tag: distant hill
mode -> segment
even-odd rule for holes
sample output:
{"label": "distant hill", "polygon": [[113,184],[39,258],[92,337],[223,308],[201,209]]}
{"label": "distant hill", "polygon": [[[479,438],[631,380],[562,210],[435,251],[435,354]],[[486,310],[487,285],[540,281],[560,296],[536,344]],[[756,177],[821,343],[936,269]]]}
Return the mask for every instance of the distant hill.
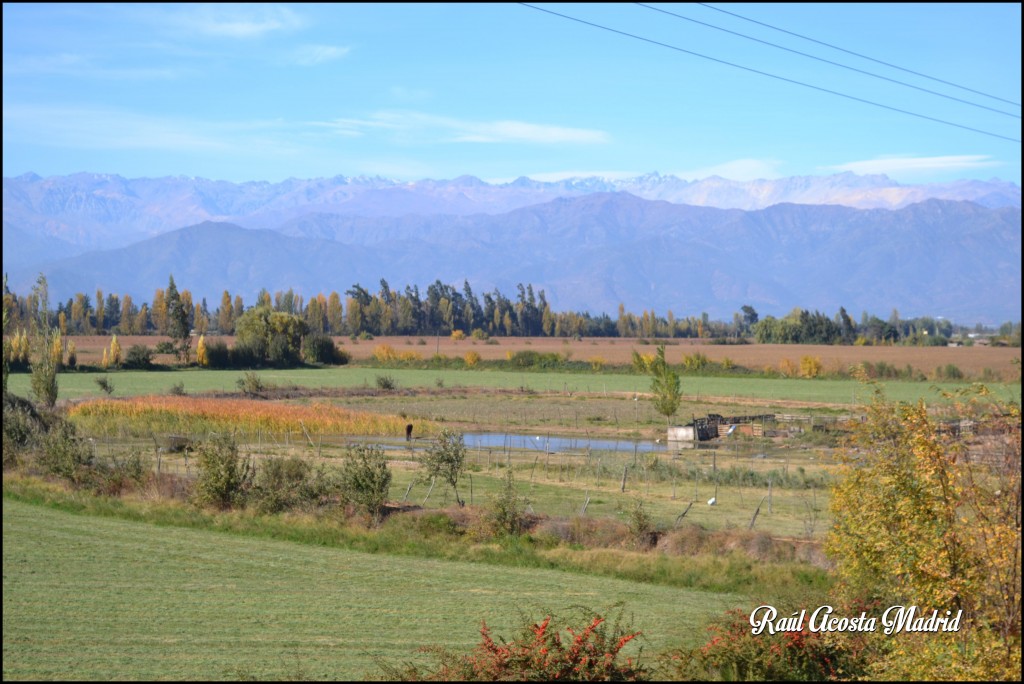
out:
{"label": "distant hill", "polygon": [[707,207],[758,210],[780,203],[841,205],[856,208],[899,208],[930,199],[968,200],[990,208],[1021,207],[1020,187],[998,180],[903,186],[882,175],[858,176],[850,172],[826,176],[813,176],[739,182],[713,177],[693,182],[654,173],[630,179],[577,178],[548,183],[522,178],[509,183],[490,184],[468,175],[450,180],[423,180],[409,183],[380,178],[291,179],[278,183],[258,182],[238,183],[192,178],[127,179],[114,175],[84,173],[46,178],[30,174],[3,180],[3,225],[32,240],[55,238],[81,251],[123,246],[147,237],[206,221],[230,222],[256,229],[273,229],[311,214],[369,217],[500,215],[518,208],[597,193],[626,192],[644,199]]}
{"label": "distant hill", "polygon": [[[973,203],[932,199],[896,210],[781,204],[754,211],[689,206],[642,199],[623,192],[587,194],[491,215],[349,217],[327,212],[307,213],[284,222],[278,231],[252,230],[221,222],[207,222],[162,234],[125,247],[56,260],[44,266],[53,299],[63,300],[78,292],[117,292],[148,301],[172,272],[178,285],[216,305],[224,288],[251,303],[262,286],[271,291],[293,289],[307,297],[336,289],[340,294],[357,282],[373,292],[384,277],[392,287],[427,286],[436,279],[459,287],[467,279],[477,294],[497,288],[512,297],[519,282],[544,290],[554,309],[615,314],[620,303],[637,313],[647,309],[684,316],[704,313],[727,320],[746,303],[764,314],[783,315],[795,306],[834,314],[842,304],[856,318],[864,310],[881,315],[897,308],[903,316],[932,315],[967,323],[1019,320],[1021,308],[1021,209],[989,208]],[[27,292],[39,268],[10,268],[12,288]]]}

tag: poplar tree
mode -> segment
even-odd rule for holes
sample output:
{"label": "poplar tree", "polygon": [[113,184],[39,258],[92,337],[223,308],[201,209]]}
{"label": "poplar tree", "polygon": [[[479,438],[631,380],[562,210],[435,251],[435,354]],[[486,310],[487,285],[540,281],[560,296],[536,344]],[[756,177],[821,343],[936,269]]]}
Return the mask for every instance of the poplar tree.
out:
{"label": "poplar tree", "polygon": [[671,369],[665,358],[665,345],[660,345],[653,361],[650,365],[650,372],[652,376],[651,389],[654,395],[654,407],[661,414],[665,416],[668,422],[678,409],[681,402],[681,383],[679,375]]}
{"label": "poplar tree", "polygon": [[185,307],[177,289],[172,275],[171,275],[166,293],[167,319],[167,333],[175,343],[176,357],[187,364],[189,360],[189,351],[191,340],[188,319],[189,310]]}

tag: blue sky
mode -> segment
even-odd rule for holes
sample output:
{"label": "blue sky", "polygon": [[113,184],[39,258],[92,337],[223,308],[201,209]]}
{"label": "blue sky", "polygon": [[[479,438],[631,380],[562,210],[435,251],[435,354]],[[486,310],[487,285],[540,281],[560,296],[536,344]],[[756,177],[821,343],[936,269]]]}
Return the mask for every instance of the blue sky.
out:
{"label": "blue sky", "polygon": [[[180,175],[236,181],[371,175],[406,180],[472,175],[491,181],[508,181],[524,175],[544,181],[579,175],[629,177],[653,171],[693,179],[715,174],[738,180],[841,172],[884,173],[903,183],[999,178],[1020,184],[1020,143],[904,114],[757,74],[514,4],[402,5],[77,5],[3,4],[3,175],[60,175],[86,171],[141,177]],[[683,16],[990,108],[957,102],[777,49],[634,4],[545,4],[540,7],[706,56],[1016,140],[1020,138],[1021,10],[1019,4],[880,4],[651,5]],[[979,94],[923,78],[716,11],[712,6],[984,93]]]}

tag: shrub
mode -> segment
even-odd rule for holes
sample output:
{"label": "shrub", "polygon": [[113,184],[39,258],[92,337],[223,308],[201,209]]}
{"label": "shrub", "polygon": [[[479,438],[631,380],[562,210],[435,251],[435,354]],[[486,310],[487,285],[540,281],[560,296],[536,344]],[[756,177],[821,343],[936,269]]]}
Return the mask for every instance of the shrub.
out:
{"label": "shrub", "polygon": [[401,681],[425,680],[434,681],[638,681],[649,678],[648,670],[630,657],[623,658],[622,649],[641,634],[622,627],[618,618],[611,624],[601,615],[595,613],[582,616],[582,627],[562,626],[555,616],[548,616],[539,622],[525,625],[518,637],[509,642],[496,643],[485,622],[481,627],[481,640],[471,653],[463,655],[455,654],[442,647],[424,647],[421,651],[432,654],[438,662],[432,669],[422,671],[414,666],[395,668],[381,665],[389,679]]}
{"label": "shrub", "polygon": [[308,363],[316,363],[327,364],[334,363],[337,352],[333,339],[327,335],[319,333],[314,333],[305,337],[303,341],[303,354],[304,360]]}
{"label": "shrub", "polygon": [[668,678],[699,680],[716,679],[730,681],[822,681],[835,678],[841,673],[844,678],[855,678],[863,672],[863,664],[857,656],[858,649],[849,649],[848,644],[859,640],[854,636],[845,641],[831,638],[826,632],[810,632],[806,627],[801,631],[753,634],[748,614],[741,610],[732,610],[709,626],[710,640],[702,646],[688,653],[674,655]]}
{"label": "shrub", "polygon": [[472,368],[476,366],[480,362],[481,358],[480,353],[473,351],[467,351],[464,356],[464,363],[467,368]]}
{"label": "shrub", "polygon": [[962,371],[957,365],[950,363],[943,366],[937,367],[935,373],[935,379],[940,380],[961,380],[965,377]]}
{"label": "shrub", "polygon": [[454,341],[463,341],[466,337],[465,332],[461,330],[453,330],[451,334],[451,339]]}
{"label": "shrub", "polygon": [[2,445],[5,468],[11,466],[17,462],[21,452],[36,443],[45,429],[43,421],[39,414],[29,401],[11,394],[4,393],[3,400],[3,441]]}
{"label": "shrub", "polygon": [[206,344],[206,355],[207,367],[214,369],[227,369],[232,366],[231,353],[226,343],[222,340],[216,340]]}
{"label": "shrub", "polygon": [[260,366],[267,353],[267,347],[265,342],[260,338],[245,342],[237,340],[230,352],[230,366],[234,368],[254,368]]}
{"label": "shrub", "polygon": [[459,507],[464,505],[457,491],[457,483],[465,469],[466,450],[463,434],[459,432],[443,429],[432,445],[427,448],[427,452],[422,462],[426,471],[425,478],[439,478],[453,488]]}
{"label": "shrub", "polygon": [[819,357],[802,356],[800,360],[800,376],[806,378],[817,378],[820,374],[822,370],[822,363]]}
{"label": "shrub", "polygon": [[244,394],[252,396],[258,396],[268,388],[257,373],[249,371],[236,381],[237,386],[241,389]]}
{"label": "shrub", "polygon": [[268,349],[268,358],[270,363],[274,366],[280,368],[285,368],[297,365],[299,361],[299,357],[297,349],[293,346],[288,336],[283,334],[276,334],[271,337]]}
{"label": "shrub", "polygon": [[136,344],[129,348],[122,365],[124,368],[138,370],[148,370],[152,365],[153,355],[153,351],[144,345],[140,344]]}
{"label": "shrub", "polygon": [[354,445],[347,448],[347,456],[340,474],[340,485],[342,497],[346,502],[354,504],[363,510],[375,524],[379,523],[389,492],[392,476],[382,447],[375,445]]}
{"label": "shrub", "polygon": [[376,385],[378,389],[389,391],[396,390],[397,385],[393,377],[389,375],[377,375],[375,379]]}
{"label": "shrub", "polygon": [[323,468],[314,469],[309,462],[301,458],[295,456],[286,458],[270,458],[263,462],[257,470],[250,495],[251,499],[261,513],[275,513],[299,507],[306,507],[321,504],[338,486]]}
{"label": "shrub", "polygon": [[112,394],[114,390],[113,384],[110,382],[106,376],[94,378],[95,382],[102,391],[108,395]]}
{"label": "shrub", "polygon": [[475,340],[486,341],[489,339],[489,335],[483,330],[479,328],[472,329],[471,337]]}
{"label": "shrub", "polygon": [[45,471],[74,482],[81,481],[85,471],[94,463],[91,451],[77,436],[74,425],[64,420],[57,420],[41,438],[41,451],[37,460]]}
{"label": "shrub", "polygon": [[502,488],[490,505],[484,517],[485,522],[492,535],[517,535],[523,530],[526,521],[525,510],[529,503],[526,497],[520,496],[516,488],[512,468],[507,468]]}
{"label": "shrub", "polygon": [[398,359],[398,355],[392,346],[387,344],[381,344],[374,347],[373,356],[378,362],[383,364],[392,362]]}
{"label": "shrub", "polygon": [[651,548],[657,543],[657,535],[653,519],[644,509],[642,501],[638,501],[636,505],[629,514],[628,524],[631,540],[634,546],[639,549],[644,550]]}
{"label": "shrub", "polygon": [[155,352],[158,354],[176,354],[177,350],[173,342],[168,340],[158,342],[155,346]]}
{"label": "shrub", "polygon": [[704,354],[700,352],[696,352],[692,355],[684,355],[683,362],[684,370],[688,372],[700,372],[710,365],[710,359]]}
{"label": "shrub", "polygon": [[199,472],[195,485],[195,499],[197,503],[226,509],[239,505],[243,505],[253,477],[253,471],[250,459],[240,457],[236,441],[230,435],[219,435],[199,446],[197,457]]}
{"label": "shrub", "polygon": [[173,396],[184,396],[187,394],[185,390],[183,381],[179,381],[179,382],[172,385],[169,390],[169,394]]}

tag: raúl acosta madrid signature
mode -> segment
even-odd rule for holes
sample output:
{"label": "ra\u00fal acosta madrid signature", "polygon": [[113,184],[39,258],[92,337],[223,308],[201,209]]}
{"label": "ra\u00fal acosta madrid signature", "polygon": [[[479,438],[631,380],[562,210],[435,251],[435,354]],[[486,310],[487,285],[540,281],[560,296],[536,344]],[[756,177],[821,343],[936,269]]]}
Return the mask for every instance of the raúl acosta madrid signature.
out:
{"label": "ra\u00fal acosta madrid signature", "polygon": [[944,615],[936,609],[929,614],[922,613],[917,606],[890,606],[878,617],[869,617],[865,611],[858,616],[836,616],[834,608],[828,605],[820,606],[812,611],[804,609],[785,617],[779,617],[777,609],[770,605],[761,605],[751,612],[749,621],[754,635],[804,631],[806,629],[812,632],[875,632],[880,625],[885,635],[891,635],[901,632],[959,632],[963,610],[958,610],[954,616],[951,610],[944,611]]}

